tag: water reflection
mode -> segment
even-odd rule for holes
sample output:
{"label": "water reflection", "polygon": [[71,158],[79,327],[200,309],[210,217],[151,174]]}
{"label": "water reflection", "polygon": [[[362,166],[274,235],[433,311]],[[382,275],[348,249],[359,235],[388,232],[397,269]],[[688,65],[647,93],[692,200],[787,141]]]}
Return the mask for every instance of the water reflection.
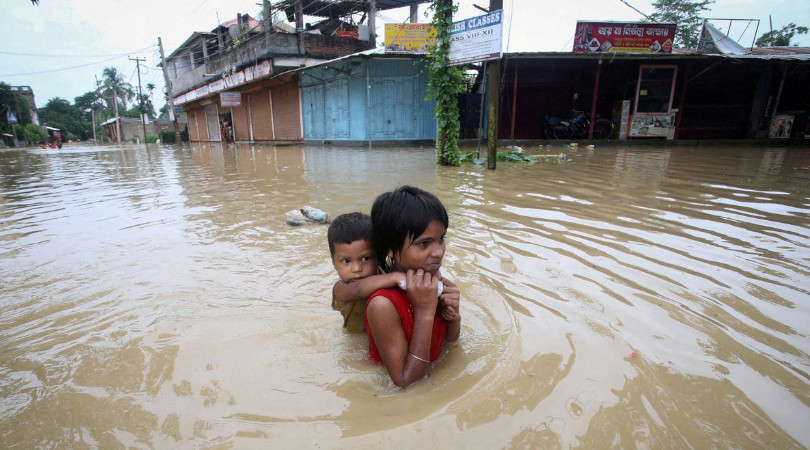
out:
{"label": "water reflection", "polygon": [[[4,447],[147,446],[161,447],[260,446],[345,448],[377,446],[384,440],[434,448],[440,435],[465,448],[603,446],[652,447],[709,446],[798,448],[810,445],[810,379],[809,372],[810,150],[798,148],[625,148],[569,149],[566,163],[500,164],[496,172],[468,164],[459,169],[436,166],[432,149],[194,145],[190,147],[90,147],[0,152],[0,436]],[[366,339],[341,333],[339,316],[328,307],[333,276],[323,226],[288,227],[283,213],[307,204],[334,214],[368,209],[376,194],[408,182],[436,193],[449,208],[451,225],[445,271],[463,289],[463,336],[427,380],[402,393],[391,384],[383,370],[365,363]]]}

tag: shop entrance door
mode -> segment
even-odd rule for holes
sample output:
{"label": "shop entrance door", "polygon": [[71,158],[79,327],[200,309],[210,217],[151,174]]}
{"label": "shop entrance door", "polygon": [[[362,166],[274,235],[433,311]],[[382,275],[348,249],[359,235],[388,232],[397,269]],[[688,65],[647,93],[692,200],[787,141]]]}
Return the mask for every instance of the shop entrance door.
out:
{"label": "shop entrance door", "polygon": [[206,122],[208,134],[208,140],[212,142],[218,142],[222,141],[221,136],[218,112],[218,108],[216,104],[210,104],[205,106],[205,110]]}

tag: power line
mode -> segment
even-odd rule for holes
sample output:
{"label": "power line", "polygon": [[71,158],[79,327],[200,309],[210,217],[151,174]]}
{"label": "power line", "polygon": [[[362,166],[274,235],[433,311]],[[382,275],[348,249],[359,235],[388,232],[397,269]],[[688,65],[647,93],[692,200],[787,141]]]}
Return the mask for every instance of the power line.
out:
{"label": "power line", "polygon": [[618,0],[620,1],[644,17],[649,20],[655,21],[655,20],[651,18],[646,14],[641,11],[629,3],[625,0]]}
{"label": "power line", "polygon": [[141,52],[155,45],[151,45],[142,49],[129,53],[120,54],[113,57],[101,60],[79,65],[55,69],[33,72],[22,73],[12,74],[0,74],[0,77],[9,77],[20,76],[37,75],[41,74],[58,72],[63,71],[86,67],[111,61],[129,55],[127,54],[137,53]]}
{"label": "power line", "polygon": [[[122,56],[127,54],[102,54],[96,55],[82,54],[84,55],[76,54],[73,55],[69,54],[45,54],[23,53],[16,52],[0,51],[0,54],[10,55],[15,56],[38,57],[52,57],[56,58],[59,57],[82,58],[97,58],[118,56]],[[136,52],[130,52],[133,53],[138,53],[142,51],[138,51]]]}
{"label": "power line", "polygon": [[0,74],[0,77],[26,76],[31,75],[36,75],[63,71],[90,66],[103,63],[117,59],[126,55],[121,55],[115,57],[90,63],[74,66],[56,69],[47,70],[43,71],[22,73],[12,74]]}

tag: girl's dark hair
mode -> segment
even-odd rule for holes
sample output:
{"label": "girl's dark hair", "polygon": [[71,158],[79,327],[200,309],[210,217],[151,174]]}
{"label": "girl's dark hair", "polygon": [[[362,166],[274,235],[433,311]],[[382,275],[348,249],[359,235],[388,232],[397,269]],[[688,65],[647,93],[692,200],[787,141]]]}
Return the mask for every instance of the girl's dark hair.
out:
{"label": "girl's dark hair", "polygon": [[409,238],[411,242],[422,234],[432,220],[438,220],[446,230],[449,224],[447,211],[439,199],[434,195],[417,187],[403,186],[392,191],[384,193],[377,197],[371,209],[371,219],[373,230],[373,239],[375,251],[381,269],[385,272],[389,272],[393,269],[386,257],[390,251],[397,252],[402,250],[405,239]]}
{"label": "girl's dark hair", "polygon": [[327,234],[328,243],[331,256],[334,256],[335,244],[348,244],[360,240],[371,241],[373,237],[372,234],[372,222],[368,215],[358,212],[354,212],[339,215],[330,223]]}

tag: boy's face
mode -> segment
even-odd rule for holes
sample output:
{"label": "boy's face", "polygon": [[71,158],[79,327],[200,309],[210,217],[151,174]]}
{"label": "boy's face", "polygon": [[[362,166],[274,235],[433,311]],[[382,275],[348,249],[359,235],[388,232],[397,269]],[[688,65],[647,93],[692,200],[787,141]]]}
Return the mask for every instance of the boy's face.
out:
{"label": "boy's face", "polygon": [[334,254],[332,258],[333,265],[337,272],[341,280],[348,283],[360,279],[376,274],[378,264],[376,256],[369,242],[365,240],[357,240],[347,244],[343,243],[335,244],[334,249]]}

